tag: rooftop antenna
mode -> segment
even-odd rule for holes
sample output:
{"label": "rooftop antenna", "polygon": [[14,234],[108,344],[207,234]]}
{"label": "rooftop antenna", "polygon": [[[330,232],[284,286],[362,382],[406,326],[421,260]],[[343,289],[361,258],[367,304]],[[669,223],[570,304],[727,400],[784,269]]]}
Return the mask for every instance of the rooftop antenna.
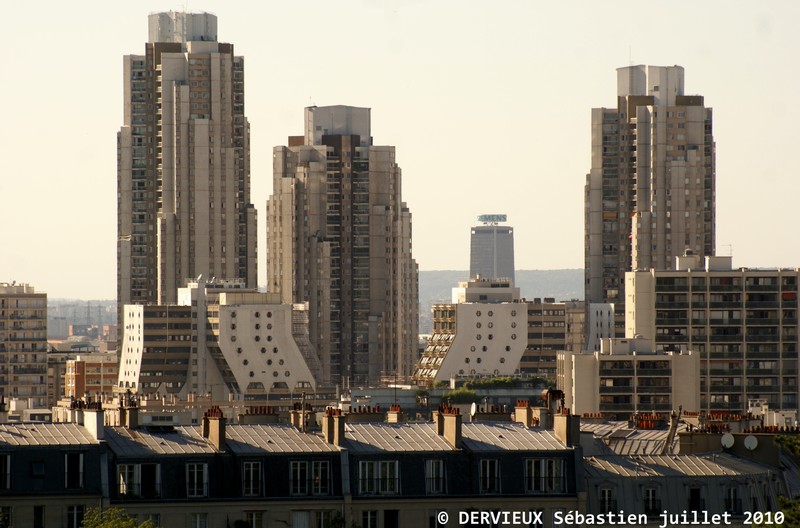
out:
{"label": "rooftop antenna", "polygon": [[632,46],[629,42],[629,66],[633,66],[632,55]]}

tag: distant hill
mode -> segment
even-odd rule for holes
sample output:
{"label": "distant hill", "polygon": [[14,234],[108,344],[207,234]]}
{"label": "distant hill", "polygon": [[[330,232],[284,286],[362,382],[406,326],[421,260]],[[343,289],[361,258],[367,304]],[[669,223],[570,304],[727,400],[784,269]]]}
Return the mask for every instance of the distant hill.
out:
{"label": "distant hill", "polygon": [[[584,295],[584,269],[564,269],[562,270],[516,270],[516,284],[520,289],[522,297],[531,300],[535,298],[553,297],[558,301],[564,300],[583,299]],[[459,282],[467,280],[469,275],[468,271],[445,270],[441,271],[419,271],[420,333],[431,333],[432,327],[430,308],[433,303],[442,302],[450,302],[452,288],[457,287]]]}

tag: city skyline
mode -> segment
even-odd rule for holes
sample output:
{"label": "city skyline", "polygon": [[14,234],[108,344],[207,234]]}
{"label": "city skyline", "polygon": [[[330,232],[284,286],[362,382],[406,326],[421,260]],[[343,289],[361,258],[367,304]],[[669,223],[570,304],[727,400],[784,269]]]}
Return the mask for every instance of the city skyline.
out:
{"label": "city skyline", "polygon": [[[404,199],[414,214],[414,256],[422,270],[467,268],[469,260],[468,228],[477,214],[503,211],[516,231],[517,269],[581,268],[583,264],[583,184],[590,168],[589,127],[592,109],[613,102],[616,69],[630,64],[679,65],[686,69],[686,94],[702,94],[714,114],[714,137],[717,149],[717,254],[733,254],[739,266],[800,267],[800,247],[784,243],[800,187],[788,155],[799,134],[791,126],[800,111],[789,104],[800,74],[784,66],[784,59],[800,49],[800,38],[790,24],[800,7],[787,1],[766,6],[743,2],[616,4],[617,10],[587,2],[561,7],[509,2],[496,9],[474,2],[347,4],[343,7],[313,1],[294,5],[247,5],[247,9],[212,2],[188,5],[190,11],[209,11],[219,16],[219,40],[236,44],[236,54],[247,57],[245,112],[252,126],[251,199],[258,213],[259,286],[266,286],[266,201],[272,189],[271,149],[302,130],[297,124],[305,106],[345,104],[373,108],[375,138],[403,153]],[[121,118],[122,55],[138,51],[147,35],[141,21],[150,13],[178,7],[155,2],[115,6],[89,2],[79,5],[9,6],[10,31],[0,92],[8,103],[0,139],[0,222],[4,227],[0,249],[0,280],[26,282],[52,297],[113,298],[116,287],[116,136]],[[329,20],[346,18],[358,31],[336,34],[338,44],[355,52],[346,65],[325,54],[332,42],[327,30]],[[291,21],[303,21],[303,38],[298,40]],[[564,221],[555,230],[551,218]]]}

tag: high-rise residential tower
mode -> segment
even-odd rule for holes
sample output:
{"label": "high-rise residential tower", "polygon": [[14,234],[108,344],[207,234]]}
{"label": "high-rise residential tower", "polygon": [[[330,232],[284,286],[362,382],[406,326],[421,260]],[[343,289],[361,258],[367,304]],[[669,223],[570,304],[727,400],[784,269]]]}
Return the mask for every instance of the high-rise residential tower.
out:
{"label": "high-rise residential tower", "polygon": [[36,293],[34,288],[27,284],[14,284],[0,283],[0,395],[8,399],[14,397],[29,400],[34,407],[43,407],[48,404],[47,397],[47,293]]}
{"label": "high-rise residential tower", "polygon": [[506,221],[506,215],[480,215],[477,220],[484,225],[472,227],[471,232],[470,257],[470,279],[479,276],[489,279],[494,278],[508,278],[513,283],[515,278],[514,255],[514,240],[513,227],[498,224]]}
{"label": "high-rise residential tower", "polygon": [[256,287],[256,212],[250,202],[249,145],[249,125],[244,113],[244,59],[234,54],[233,45],[217,42],[217,18],[213,14],[170,12],[149,15],[149,36],[144,55],[124,56],[124,123],[118,134],[118,307],[133,303],[175,303],[178,289],[187,278],[207,277],[243,279],[249,287]]}
{"label": "high-rise residential tower", "polygon": [[715,148],[712,132],[712,110],[704,106],[703,96],[684,94],[684,70],[681,66],[659,67],[638,65],[618,69],[617,107],[611,108],[592,109],[591,169],[585,186],[585,240],[586,300],[591,303],[615,303],[618,336],[624,334],[624,273],[631,270],[672,270],[675,258],[689,249],[696,254],[715,255]]}
{"label": "high-rise residential tower", "polygon": [[411,253],[411,213],[401,197],[401,172],[395,160],[395,147],[373,145],[370,128],[370,109],[343,106],[305,108],[305,136],[289,137],[288,146],[275,147],[273,153],[273,194],[268,201],[268,291],[280,293],[283,303],[309,303],[309,335],[321,361],[326,382],[335,384],[374,385],[383,380],[402,379],[410,374],[416,359],[418,324],[418,267]]}

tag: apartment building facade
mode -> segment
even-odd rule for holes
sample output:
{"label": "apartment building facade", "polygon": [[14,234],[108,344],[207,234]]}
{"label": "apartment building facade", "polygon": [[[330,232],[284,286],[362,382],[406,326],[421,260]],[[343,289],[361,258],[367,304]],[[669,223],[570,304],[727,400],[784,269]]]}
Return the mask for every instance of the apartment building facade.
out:
{"label": "apartment building facade", "polygon": [[100,353],[80,354],[73,359],[67,359],[64,377],[64,396],[79,399],[83,397],[88,393],[94,397],[99,393],[111,395],[117,385],[119,359],[115,352],[110,353]]}
{"label": "apartment building facade", "polygon": [[701,257],[697,254],[677,258],[674,271],[640,271],[627,273],[627,301],[626,325],[628,335],[638,335],[655,340],[657,350],[676,351],[691,350],[700,354],[701,408],[708,411],[725,410],[745,413],[749,399],[765,400],[771,409],[796,409],[798,401],[798,330],[797,303],[799,271],[795,269],[733,269],[731,257]]}
{"label": "apartment building facade", "polygon": [[149,15],[149,38],[143,55],[126,55],[123,62],[124,92],[124,120],[117,137],[118,161],[118,320],[123,321],[122,307],[127,304],[176,303],[177,290],[187,279],[199,276],[242,279],[251,287],[256,287],[256,212],[250,201],[250,149],[249,124],[244,114],[244,59],[234,54],[233,45],[217,42],[217,16],[206,13],[166,12]]}
{"label": "apartment building facade", "polygon": [[35,288],[27,284],[0,283],[0,395],[7,399],[13,397],[31,400],[32,407],[46,407],[48,398],[47,389],[47,293],[36,293]]}
{"label": "apartment building facade", "polygon": [[592,110],[591,168],[585,185],[585,299],[590,303],[614,303],[616,312],[616,336],[624,338],[625,292],[625,272],[633,270],[673,270],[673,259],[689,248],[699,254],[715,255],[715,149],[711,109],[705,106],[703,96],[684,94],[684,69],[679,66],[661,67],[637,65],[617,69],[617,106],[610,108],[596,108]]}
{"label": "apartment building facade", "polygon": [[602,413],[606,416],[614,416],[618,420],[627,420],[638,414],[666,414],[681,407],[686,411],[695,412],[700,410],[700,381],[699,372],[700,356],[690,351],[678,352],[657,352],[651,340],[637,338],[633,339],[608,338],[601,340],[601,351],[577,354],[565,352],[559,354],[557,386],[565,392],[565,405],[576,414]]}
{"label": "apartment building facade", "polygon": [[418,333],[418,267],[411,253],[411,214],[401,195],[401,171],[396,162],[394,146],[374,146],[371,135],[370,109],[342,106],[305,108],[305,136],[290,137],[287,146],[274,147],[273,156],[273,193],[268,202],[268,243],[267,290],[279,294],[283,303],[309,303],[310,339],[322,363],[326,383],[348,385],[376,385],[383,379],[403,379],[410,374],[416,356]]}

